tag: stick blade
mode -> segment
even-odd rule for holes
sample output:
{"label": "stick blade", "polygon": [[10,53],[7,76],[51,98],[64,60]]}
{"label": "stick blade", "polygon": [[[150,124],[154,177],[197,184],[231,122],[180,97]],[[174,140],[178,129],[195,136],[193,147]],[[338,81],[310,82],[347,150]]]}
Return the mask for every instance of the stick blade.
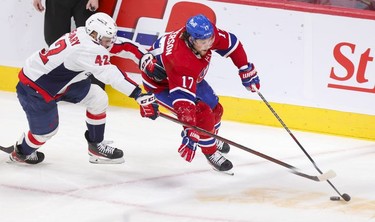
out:
{"label": "stick blade", "polygon": [[5,152],[9,154],[13,152],[14,150],[14,146],[5,147],[1,146],[0,145],[0,150]]}
{"label": "stick blade", "polygon": [[317,176],[320,182],[321,181],[326,181],[335,177],[336,177],[336,173],[332,170],[330,170],[326,172],[318,176]]}

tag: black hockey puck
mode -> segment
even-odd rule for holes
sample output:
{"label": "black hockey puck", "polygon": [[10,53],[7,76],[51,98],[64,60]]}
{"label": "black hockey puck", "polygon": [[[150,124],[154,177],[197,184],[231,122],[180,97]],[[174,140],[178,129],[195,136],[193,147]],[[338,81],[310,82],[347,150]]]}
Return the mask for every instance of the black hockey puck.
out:
{"label": "black hockey puck", "polygon": [[330,199],[332,201],[339,201],[340,199],[340,197],[338,196],[331,196]]}

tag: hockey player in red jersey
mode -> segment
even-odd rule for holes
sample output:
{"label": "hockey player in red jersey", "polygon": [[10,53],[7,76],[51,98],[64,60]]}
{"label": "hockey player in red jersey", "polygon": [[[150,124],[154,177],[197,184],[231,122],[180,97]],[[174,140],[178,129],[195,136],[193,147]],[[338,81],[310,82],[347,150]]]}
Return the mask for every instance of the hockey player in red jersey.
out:
{"label": "hockey player in red jersey", "polygon": [[[143,83],[146,90],[154,93],[159,103],[175,113],[180,121],[202,128],[208,131],[217,133],[220,126],[223,108],[213,90],[204,78],[208,69],[213,51],[224,57],[230,57],[234,64],[239,70],[239,76],[244,86],[250,91],[254,92],[253,85],[259,89],[260,83],[257,73],[253,64],[248,61],[247,56],[241,43],[234,34],[219,29],[213,24],[203,15],[196,15],[187,20],[185,27],[178,30],[173,31],[162,36],[153,44],[148,54],[145,54],[140,61],[140,67],[142,70]],[[185,127],[182,134],[182,142],[178,150],[182,158],[190,162],[193,160],[197,146],[199,146],[209,162],[216,170],[223,171],[228,171],[233,167],[231,162],[224,157],[218,150],[218,145],[221,149],[223,143],[220,143],[213,138],[198,132],[193,129]],[[160,68],[165,68],[165,73],[159,72]],[[229,145],[225,144],[226,151],[229,151]]]}
{"label": "hockey player in red jersey", "polygon": [[27,59],[25,65],[19,74],[19,82],[16,87],[18,98],[26,114],[29,125],[29,131],[23,134],[13,147],[0,147],[0,149],[9,153],[12,161],[34,164],[44,161],[44,154],[36,150],[57,133],[59,121],[57,103],[61,101],[83,104],[86,108],[86,120],[87,130],[84,135],[88,143],[88,151],[91,163],[124,163],[123,151],[109,145],[103,141],[108,103],[108,97],[104,90],[98,86],[90,83],[89,76],[93,75],[98,79],[137,101],[140,105],[142,116],[154,119],[158,116],[158,106],[152,93],[144,94],[139,86],[109,61],[110,56],[109,51],[116,37],[117,28],[113,19],[105,13],[96,13],[87,19],[85,27],[80,27],[56,40],[49,48],[36,52]]}

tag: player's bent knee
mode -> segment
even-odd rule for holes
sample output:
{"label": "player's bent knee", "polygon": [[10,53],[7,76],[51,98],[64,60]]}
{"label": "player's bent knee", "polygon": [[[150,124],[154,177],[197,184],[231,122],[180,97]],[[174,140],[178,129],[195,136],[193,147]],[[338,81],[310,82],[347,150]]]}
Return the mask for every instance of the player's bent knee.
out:
{"label": "player's bent knee", "polygon": [[223,114],[223,106],[219,103],[218,103],[213,110],[214,117],[215,119],[215,123],[217,123],[221,121],[221,118]]}
{"label": "player's bent knee", "polygon": [[196,122],[197,126],[208,131],[213,131],[215,123],[215,117],[213,112],[209,106],[205,103],[200,101],[196,105],[197,110],[196,111]]}
{"label": "player's bent knee", "polygon": [[81,103],[85,105],[87,107],[87,111],[93,114],[97,114],[104,113],[106,110],[108,106],[108,96],[104,90],[97,85],[92,84],[88,93]]}
{"label": "player's bent knee", "polygon": [[50,139],[55,135],[56,135],[58,131],[58,126],[56,129],[49,133],[41,135],[32,134],[32,137],[36,139],[38,142],[43,143],[44,143]]}

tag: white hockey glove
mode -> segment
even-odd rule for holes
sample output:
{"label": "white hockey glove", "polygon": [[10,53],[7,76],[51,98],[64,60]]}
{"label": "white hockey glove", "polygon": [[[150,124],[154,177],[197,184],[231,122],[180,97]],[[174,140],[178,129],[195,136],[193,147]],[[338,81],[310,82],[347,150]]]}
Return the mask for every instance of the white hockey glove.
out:
{"label": "white hockey glove", "polygon": [[140,113],[142,117],[146,117],[151,119],[154,120],[158,117],[159,113],[158,107],[159,107],[156,101],[155,95],[150,92],[147,93],[142,93],[140,94],[135,98],[138,103],[140,106]]}

